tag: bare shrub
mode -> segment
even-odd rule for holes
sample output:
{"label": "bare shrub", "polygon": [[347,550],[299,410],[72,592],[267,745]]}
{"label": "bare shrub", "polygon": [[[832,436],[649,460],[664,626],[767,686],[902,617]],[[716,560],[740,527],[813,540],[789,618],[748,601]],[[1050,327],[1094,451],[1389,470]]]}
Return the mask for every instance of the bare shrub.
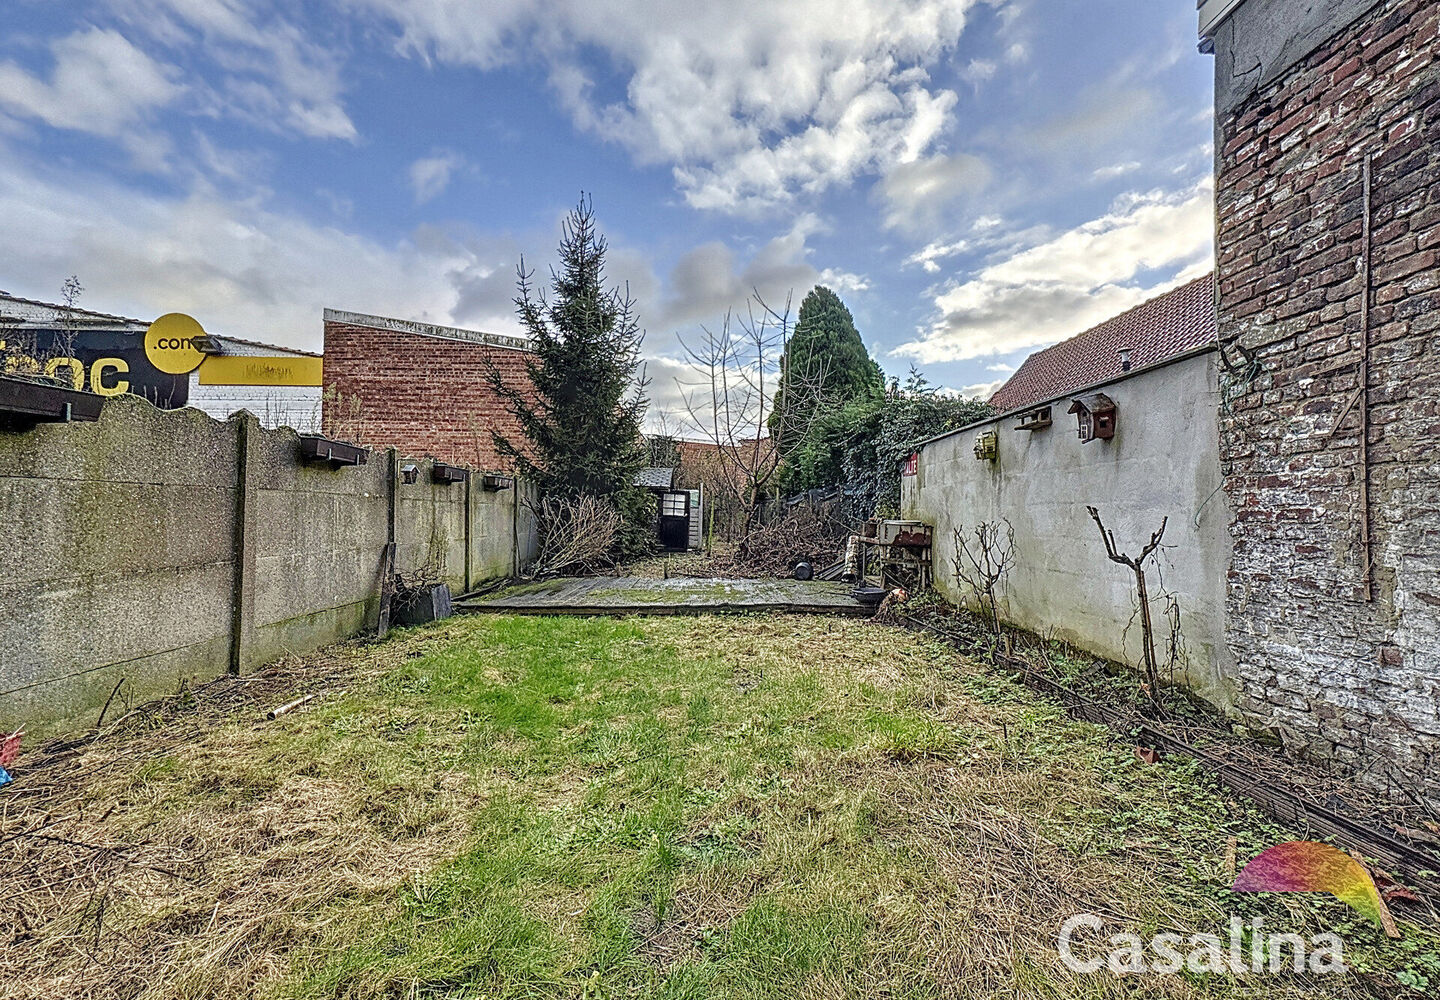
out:
{"label": "bare shrub", "polygon": [[969,589],[981,602],[981,612],[988,619],[998,648],[1004,636],[998,605],[998,593],[1006,576],[1016,561],[1013,526],[1006,518],[998,521],[980,522],[968,536],[962,524],[953,529],[955,551],[951,558],[956,585]]}
{"label": "bare shrub", "polygon": [[607,562],[621,524],[621,514],[602,498],[583,494],[573,498],[549,497],[528,505],[537,519],[538,551],[533,574],[543,576],[571,572],[587,571]]}
{"label": "bare shrub", "polygon": [[329,439],[359,443],[364,419],[362,403],[358,394],[343,392],[338,386],[327,386],[322,391],[318,421],[321,434]]}

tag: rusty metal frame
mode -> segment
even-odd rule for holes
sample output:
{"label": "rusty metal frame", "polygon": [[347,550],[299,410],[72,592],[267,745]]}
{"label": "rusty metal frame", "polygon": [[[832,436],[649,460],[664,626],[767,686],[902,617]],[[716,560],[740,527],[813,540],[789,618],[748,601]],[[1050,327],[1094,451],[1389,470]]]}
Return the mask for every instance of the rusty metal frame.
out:
{"label": "rusty metal frame", "polygon": [[101,395],[71,388],[12,376],[0,376],[0,419],[16,427],[30,427],[43,422],[47,423],[98,420],[104,399]]}

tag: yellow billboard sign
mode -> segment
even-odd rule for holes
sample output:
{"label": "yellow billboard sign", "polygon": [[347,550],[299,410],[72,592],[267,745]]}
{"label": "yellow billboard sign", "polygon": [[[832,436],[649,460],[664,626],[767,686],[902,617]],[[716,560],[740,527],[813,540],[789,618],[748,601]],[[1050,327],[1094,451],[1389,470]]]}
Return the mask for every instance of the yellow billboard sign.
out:
{"label": "yellow billboard sign", "polygon": [[318,387],[323,384],[323,359],[318,357],[298,356],[258,356],[210,355],[199,367],[199,384],[218,386],[309,386]]}
{"label": "yellow billboard sign", "polygon": [[146,331],[144,345],[146,357],[160,372],[176,375],[192,372],[199,366],[206,356],[197,345],[197,339],[205,337],[205,332],[198,321],[188,315],[177,313],[171,313],[162,316],[153,322]]}

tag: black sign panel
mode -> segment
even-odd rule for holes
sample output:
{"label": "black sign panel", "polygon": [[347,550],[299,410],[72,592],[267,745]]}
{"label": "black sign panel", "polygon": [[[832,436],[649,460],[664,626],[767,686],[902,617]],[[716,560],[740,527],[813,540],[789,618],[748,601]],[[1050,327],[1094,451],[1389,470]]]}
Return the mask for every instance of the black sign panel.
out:
{"label": "black sign panel", "polygon": [[9,341],[8,348],[29,356],[37,369],[74,382],[77,387],[104,395],[133,394],[142,396],[162,408],[180,408],[188,403],[189,374],[172,375],[159,371],[146,357],[143,333],[108,330],[76,330],[24,328],[12,330],[0,329],[0,340]]}

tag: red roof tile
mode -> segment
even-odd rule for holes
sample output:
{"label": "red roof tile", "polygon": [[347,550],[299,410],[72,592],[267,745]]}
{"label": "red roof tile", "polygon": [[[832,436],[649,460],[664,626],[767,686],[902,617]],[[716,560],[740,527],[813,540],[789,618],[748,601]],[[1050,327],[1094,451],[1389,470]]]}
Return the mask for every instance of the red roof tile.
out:
{"label": "red roof tile", "polygon": [[989,400],[998,412],[1006,412],[1100,383],[1122,374],[1121,349],[1129,348],[1132,371],[1147,367],[1218,339],[1213,294],[1213,275],[1206,275],[1138,306],[1083,333],[1030,355],[1013,375]]}

